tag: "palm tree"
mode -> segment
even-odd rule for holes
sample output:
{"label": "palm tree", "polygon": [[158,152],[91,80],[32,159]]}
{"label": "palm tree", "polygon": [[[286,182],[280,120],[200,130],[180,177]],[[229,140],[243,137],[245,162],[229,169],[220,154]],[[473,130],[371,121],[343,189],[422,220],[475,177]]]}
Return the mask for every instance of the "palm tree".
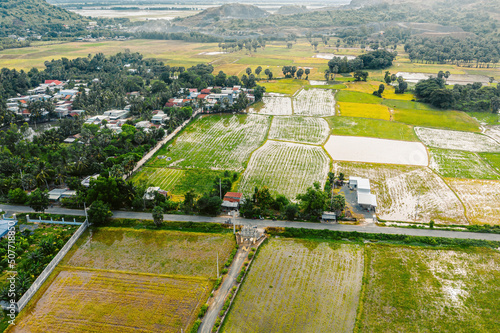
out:
{"label": "palm tree", "polygon": [[44,182],[48,190],[49,188],[47,180],[50,179],[50,175],[48,173],[48,167],[49,167],[47,163],[42,161],[38,165],[38,172],[36,176],[35,177],[37,181],[39,184]]}

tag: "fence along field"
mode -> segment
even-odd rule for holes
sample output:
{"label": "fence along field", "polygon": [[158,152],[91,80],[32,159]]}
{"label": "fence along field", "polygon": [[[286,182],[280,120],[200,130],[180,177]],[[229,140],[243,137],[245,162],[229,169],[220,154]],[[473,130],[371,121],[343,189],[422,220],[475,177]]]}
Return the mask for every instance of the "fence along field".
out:
{"label": "fence along field", "polygon": [[500,225],[500,181],[490,180],[464,179],[459,179],[447,178],[447,182],[457,194],[464,204],[466,208],[467,216],[472,224],[481,224]]}
{"label": "fence along field", "polygon": [[245,281],[236,298],[222,331],[227,333],[266,332],[352,332],[355,322],[363,274],[363,251],[362,246],[333,243],[311,240],[276,239],[272,238],[261,249]]}
{"label": "fence along field", "polygon": [[[185,129],[175,140],[172,144],[162,147],[151,162],[150,166],[192,168],[202,168],[216,170],[224,170],[243,171],[243,165],[248,159],[251,153],[261,145],[266,135],[270,125],[270,117],[259,115],[252,114],[248,115],[225,115],[221,116],[213,115],[199,118]],[[172,160],[158,159],[157,156],[164,156]]]}
{"label": "fence along field", "polygon": [[322,147],[294,143],[273,141],[269,140],[263,146],[253,153],[246,170],[243,174],[240,187],[240,191],[246,194],[251,194],[256,186],[260,188],[266,185],[273,194],[282,194],[293,200],[298,194],[302,193],[316,181],[324,186],[329,168],[330,161]]}
{"label": "fence along field", "polygon": [[364,177],[370,179],[372,190],[377,196],[377,214],[380,219],[393,221],[422,222],[428,223],[431,219],[438,223],[449,224],[468,224],[462,204],[455,194],[439,176],[426,167],[343,162],[334,163],[334,169],[336,173],[343,172],[347,177],[352,176]]}
{"label": "fence along field", "polygon": [[11,332],[86,332],[90,331],[109,332],[130,332],[134,331],[157,332],[178,332],[182,329],[186,332],[195,320],[200,307],[208,297],[216,274],[216,260],[218,252],[220,269],[234,247],[234,239],[231,233],[224,234],[150,230],[138,230],[123,228],[100,228],[85,233],[78,241],[56,269],[57,270],[18,317],[16,326],[11,327]]}
{"label": "fence along field", "polygon": [[470,248],[466,250],[444,250],[415,247],[399,247],[367,244],[365,250],[369,259],[361,317],[357,324],[358,332],[498,332],[498,320],[500,313],[500,256],[498,252],[484,248]]}
{"label": "fence along field", "polygon": [[324,118],[290,116],[292,117],[274,117],[273,119],[268,137],[270,139],[286,141],[291,141],[299,143],[321,144],[327,140],[329,133],[329,127],[327,122]]}
{"label": "fence along field", "polygon": [[295,115],[319,116],[328,116],[335,115],[335,104],[334,91],[330,90],[320,89],[304,89],[300,90],[298,94],[294,97],[293,102],[293,109]]}
{"label": "fence along field", "polygon": [[415,131],[421,141],[428,146],[437,148],[461,150],[473,152],[500,152],[500,144],[491,138],[485,135],[477,133],[455,131],[435,129],[420,127],[416,127]]}

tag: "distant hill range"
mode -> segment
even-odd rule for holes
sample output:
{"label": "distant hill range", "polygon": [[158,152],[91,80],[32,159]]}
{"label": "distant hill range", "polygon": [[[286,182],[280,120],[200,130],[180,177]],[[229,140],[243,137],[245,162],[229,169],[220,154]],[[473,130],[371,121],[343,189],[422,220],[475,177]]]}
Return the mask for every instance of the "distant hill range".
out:
{"label": "distant hill range", "polygon": [[237,3],[230,3],[232,4],[227,4],[217,7],[209,8],[193,16],[183,19],[181,25],[186,26],[206,26],[215,22],[236,19],[250,20],[253,19],[259,19],[267,17],[271,15],[270,13],[262,9],[252,5],[248,5]]}
{"label": "distant hill range", "polygon": [[0,11],[2,15],[0,17],[0,36],[5,36],[15,34],[24,36],[28,33],[26,29],[30,29],[30,33],[43,35],[52,31],[61,31],[64,25],[69,26],[83,26],[88,20],[87,18],[58,7],[52,5],[43,0],[4,0],[0,2]]}
{"label": "distant hill range", "polygon": [[309,10],[305,7],[307,6],[290,5],[286,5],[288,6],[283,6],[279,8],[277,12],[274,14],[283,15],[290,15],[304,13],[309,12]]}

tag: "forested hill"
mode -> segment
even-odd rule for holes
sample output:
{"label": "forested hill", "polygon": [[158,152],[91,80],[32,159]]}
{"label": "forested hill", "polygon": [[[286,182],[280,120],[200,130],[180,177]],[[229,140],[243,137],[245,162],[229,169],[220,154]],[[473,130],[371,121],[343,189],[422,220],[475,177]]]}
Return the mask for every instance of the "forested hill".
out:
{"label": "forested hill", "polygon": [[[62,8],[51,5],[43,0],[0,0],[0,37],[4,37],[11,34],[19,34],[23,36],[26,34],[26,29],[30,29],[33,34],[45,34],[46,32],[59,31],[66,29],[70,31],[77,26],[83,26],[89,20],[84,17],[66,10]],[[68,27],[63,27],[64,24]]]}

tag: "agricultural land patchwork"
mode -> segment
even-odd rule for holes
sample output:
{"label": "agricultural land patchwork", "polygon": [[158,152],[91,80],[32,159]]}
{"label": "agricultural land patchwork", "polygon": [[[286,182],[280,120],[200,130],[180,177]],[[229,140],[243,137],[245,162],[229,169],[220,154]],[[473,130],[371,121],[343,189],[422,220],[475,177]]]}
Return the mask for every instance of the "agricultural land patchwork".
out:
{"label": "agricultural land patchwork", "polygon": [[330,168],[330,161],[322,147],[300,144],[268,140],[263,146],[253,153],[246,170],[243,174],[240,186],[240,190],[245,194],[249,194],[253,193],[255,186],[261,187],[267,186],[273,194],[281,194],[285,195],[291,199],[295,199],[298,194],[302,193],[315,182],[319,182],[323,186],[326,180],[327,174]]}
{"label": "agricultural land patchwork", "polygon": [[268,243],[263,247],[239,293],[222,332],[316,332],[320,331],[337,332],[352,332],[355,321],[363,274],[363,249],[357,245],[338,244],[312,240],[270,239]]}
{"label": "agricultural land patchwork", "polygon": [[85,232],[24,310],[19,315],[17,325],[11,327],[9,332],[41,332],[54,331],[77,332],[88,331],[111,332],[136,332],[137,330],[147,332],[177,332],[181,330],[188,331],[195,321],[199,309],[208,297],[216,274],[216,258],[218,252],[220,263],[225,262],[234,246],[234,240],[231,234],[209,234],[190,232],[137,230],[124,228],[99,228]]}

